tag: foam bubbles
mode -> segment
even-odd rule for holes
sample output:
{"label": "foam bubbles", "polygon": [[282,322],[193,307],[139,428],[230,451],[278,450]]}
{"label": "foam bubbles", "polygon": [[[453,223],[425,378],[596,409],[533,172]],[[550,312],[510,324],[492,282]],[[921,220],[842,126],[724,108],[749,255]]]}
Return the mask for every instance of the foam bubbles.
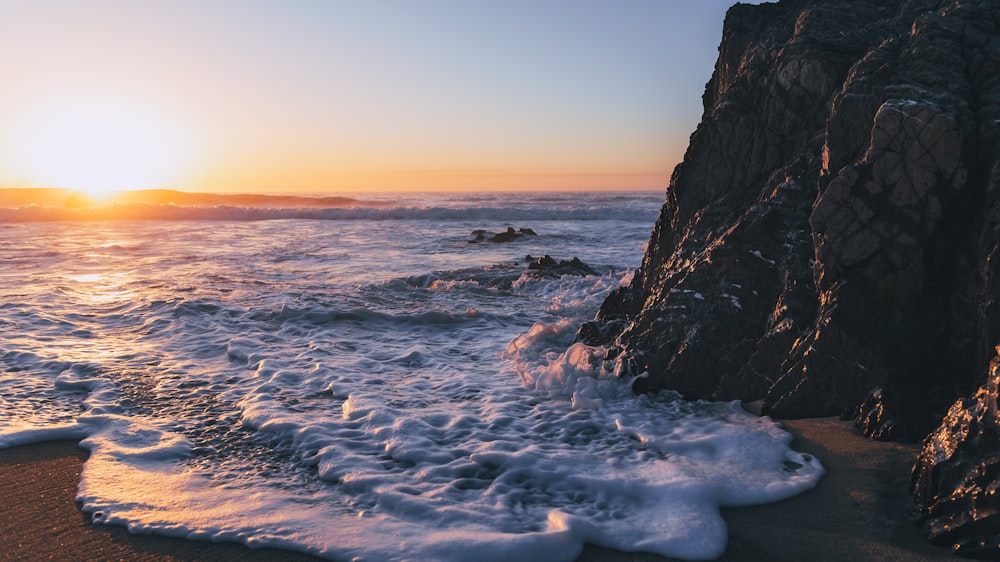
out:
{"label": "foam bubbles", "polygon": [[[579,323],[591,317],[608,291],[629,279],[649,229],[631,220],[640,208],[654,218],[659,196],[547,195],[515,201],[499,196],[437,196],[431,202],[355,209],[309,210],[310,218],[283,209],[203,210],[211,224],[179,216],[167,222],[21,223],[0,231],[0,259],[19,267],[0,271],[0,321],[20,328],[0,333],[0,446],[58,437],[80,438],[91,454],[82,474],[78,500],[97,522],[124,525],[136,532],[290,548],[338,560],[574,560],[585,542],[688,558],[712,558],[724,549],[726,532],[718,507],[778,500],[813,486],[823,471],[818,461],[789,449],[790,436],[771,420],[751,416],[734,404],[682,402],[675,395],[635,396],[603,358],[605,350],[573,342]],[[525,254],[581,258],[601,274],[541,280],[524,274]],[[467,244],[467,232],[504,220],[540,233],[509,244]],[[247,222],[251,217],[292,219]]]}

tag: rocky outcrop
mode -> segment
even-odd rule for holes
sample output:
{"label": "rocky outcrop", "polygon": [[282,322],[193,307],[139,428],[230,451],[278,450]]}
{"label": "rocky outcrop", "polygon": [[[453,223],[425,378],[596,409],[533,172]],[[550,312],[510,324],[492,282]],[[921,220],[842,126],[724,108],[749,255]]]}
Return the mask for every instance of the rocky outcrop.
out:
{"label": "rocky outcrop", "polygon": [[703,97],[704,114],[682,162],[674,172],[644,259],[630,286],[610,295],[593,323],[584,326],[578,337],[587,343],[606,345],[621,374],[650,373],[634,386],[641,390],[675,389],[688,398],[763,400],[763,413],[778,417],[858,415],[867,434],[882,438],[921,438],[941,419],[951,401],[977,384],[1000,338],[998,226],[1000,222],[1000,125],[1000,3],[983,0],[930,1],[805,0],[732,7],[727,14],[716,69]]}
{"label": "rocky outcrop", "polygon": [[942,545],[951,546],[959,553],[978,558],[1000,559],[1000,440],[1000,420],[997,409],[1000,386],[1000,357],[992,362],[987,381],[972,397],[956,401],[949,410],[942,424],[928,436],[915,464],[912,476],[912,486],[919,510],[932,541]]}
{"label": "rocky outcrop", "polygon": [[704,114],[682,162],[674,172],[644,258],[630,285],[613,292],[577,339],[606,347],[620,375],[649,374],[632,385],[639,391],[677,390],[688,398],[761,400],[763,413],[776,417],[849,415],[866,434],[877,439],[926,439],[912,474],[914,498],[932,539],[978,557],[1000,558],[1000,358],[991,361],[1000,338],[1000,4],[994,0],[784,0],[775,4],[734,5],[727,14],[716,69],[704,93]]}

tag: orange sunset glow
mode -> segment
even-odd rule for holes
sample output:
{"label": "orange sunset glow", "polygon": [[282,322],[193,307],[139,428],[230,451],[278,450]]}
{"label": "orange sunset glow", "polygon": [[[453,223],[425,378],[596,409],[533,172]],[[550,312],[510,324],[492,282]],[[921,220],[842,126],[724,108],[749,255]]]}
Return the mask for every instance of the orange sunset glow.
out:
{"label": "orange sunset glow", "polygon": [[5,6],[0,13],[0,63],[6,71],[0,113],[0,187],[45,187],[81,190],[93,195],[116,190],[164,188],[200,192],[305,192],[441,190],[662,190],[700,115],[700,91],[710,75],[727,0],[693,3],[681,18],[670,3],[638,1],[624,5],[560,2],[544,3],[385,2],[199,3],[49,0]]}

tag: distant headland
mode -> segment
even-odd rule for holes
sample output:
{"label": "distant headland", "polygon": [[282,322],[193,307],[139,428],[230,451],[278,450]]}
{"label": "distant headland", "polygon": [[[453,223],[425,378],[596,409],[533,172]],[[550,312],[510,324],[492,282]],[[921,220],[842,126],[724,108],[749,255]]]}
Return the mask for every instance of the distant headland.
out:
{"label": "distant headland", "polygon": [[0,208],[14,208],[31,206],[75,209],[102,207],[113,205],[169,205],[207,207],[220,206],[270,208],[323,208],[345,206],[377,205],[377,203],[344,196],[311,196],[289,195],[200,193],[163,189],[117,191],[93,195],[87,192],[60,188],[2,188],[0,192]]}

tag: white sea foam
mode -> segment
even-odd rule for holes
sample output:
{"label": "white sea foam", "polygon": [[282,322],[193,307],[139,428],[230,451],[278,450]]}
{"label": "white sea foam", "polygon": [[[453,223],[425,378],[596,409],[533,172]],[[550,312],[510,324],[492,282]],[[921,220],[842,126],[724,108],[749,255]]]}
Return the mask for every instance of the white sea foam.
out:
{"label": "white sea foam", "polygon": [[[0,260],[15,267],[0,271],[0,321],[18,328],[0,333],[0,447],[60,437],[79,439],[91,453],[82,475],[78,499],[95,520],[143,532],[289,548],[341,560],[573,560],[585,542],[694,559],[721,554],[727,534],[718,507],[778,500],[813,486],[823,471],[817,460],[788,449],[790,436],[769,419],[750,416],[734,403],[686,403],[669,394],[636,397],[603,358],[605,350],[573,342],[577,326],[592,315],[607,292],[630,277],[649,229],[598,209],[604,204],[656,208],[658,200],[623,196],[525,196],[521,215],[502,197],[480,194],[443,200],[454,209],[508,209],[494,212],[370,220],[79,222],[12,223],[0,226]],[[581,258],[600,274],[544,280],[525,273],[525,254]],[[510,244],[468,244],[468,233],[505,212],[512,223],[540,232]],[[590,210],[586,222],[556,211],[563,206]]]}

